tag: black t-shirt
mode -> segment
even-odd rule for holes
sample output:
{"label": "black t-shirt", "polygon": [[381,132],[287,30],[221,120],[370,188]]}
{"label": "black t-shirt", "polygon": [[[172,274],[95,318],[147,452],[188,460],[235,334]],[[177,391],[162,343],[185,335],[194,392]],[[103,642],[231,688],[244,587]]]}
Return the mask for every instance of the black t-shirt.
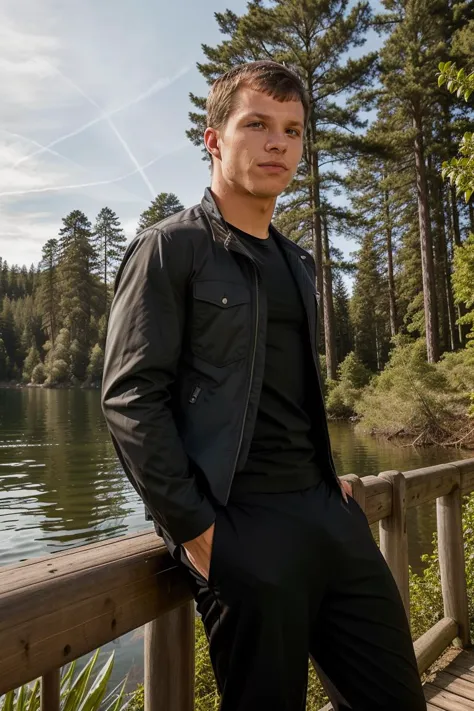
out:
{"label": "black t-shirt", "polygon": [[320,480],[321,474],[316,463],[314,428],[309,414],[310,410],[308,399],[311,395],[314,365],[312,359],[307,316],[299,290],[283,252],[274,238],[260,239],[229,225],[233,231],[247,246],[258,263],[267,300],[268,319],[267,324],[266,357],[263,383],[255,429],[248,457],[243,469],[235,474],[232,491],[280,492],[307,488]]}

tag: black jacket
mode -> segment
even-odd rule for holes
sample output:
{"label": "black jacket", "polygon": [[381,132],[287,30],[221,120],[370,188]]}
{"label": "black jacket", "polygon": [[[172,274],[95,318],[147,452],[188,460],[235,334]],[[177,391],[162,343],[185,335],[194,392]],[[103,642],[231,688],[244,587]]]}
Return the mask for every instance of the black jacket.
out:
{"label": "black jacket", "polygon": [[[161,536],[163,529],[177,545],[196,537],[214,523],[216,503],[226,505],[234,473],[243,467],[249,451],[257,413],[264,370],[266,334],[266,297],[260,283],[258,267],[243,243],[228,229],[208,188],[200,204],[174,215],[138,234],[128,246],[115,281],[115,290],[108,324],[102,392],[102,407],[115,449],[127,476],[143,500]],[[321,471],[340,487],[331,452],[317,356],[317,303],[312,256],[271,227],[272,233],[283,246],[305,304],[315,368],[313,414],[322,432]]]}

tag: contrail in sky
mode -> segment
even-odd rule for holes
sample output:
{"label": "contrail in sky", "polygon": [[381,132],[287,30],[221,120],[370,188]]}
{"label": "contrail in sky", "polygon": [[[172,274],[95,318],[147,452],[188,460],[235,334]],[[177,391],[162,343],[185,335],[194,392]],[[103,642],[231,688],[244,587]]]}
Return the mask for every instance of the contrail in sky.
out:
{"label": "contrail in sky", "polygon": [[31,138],[25,136],[1,127],[0,126],[0,131],[1,131],[11,136],[35,145],[43,151],[68,162],[79,168],[85,168],[82,166],[73,160],[65,156],[60,153],[53,150]]}
{"label": "contrail in sky", "polygon": [[156,193],[151,183],[132,151],[125,139],[118,130],[109,115],[107,115],[94,99],[90,96],[70,78],[57,68],[53,68],[61,77],[67,83],[100,112],[101,116],[107,123],[119,141],[142,178],[150,193],[153,200],[156,196]]}
{"label": "contrail in sky", "polygon": [[69,190],[113,184],[124,180],[138,173],[160,160],[179,151],[188,146],[188,142],[184,142],[179,147],[169,152],[156,157],[147,163],[132,171],[116,178],[105,180],[81,184],[50,186],[39,188],[34,188],[25,190],[0,192],[0,197],[17,196],[49,192],[55,192],[63,190]]}
{"label": "contrail in sky", "polygon": [[161,79],[156,82],[144,92],[128,102],[82,125],[81,127],[54,140],[45,146],[23,157],[13,164],[14,168],[33,157],[51,149],[56,145],[66,140],[83,132],[94,125],[102,121],[107,117],[109,118],[114,115],[150,97],[159,91],[169,86],[190,70],[190,67],[185,67],[170,79]]}

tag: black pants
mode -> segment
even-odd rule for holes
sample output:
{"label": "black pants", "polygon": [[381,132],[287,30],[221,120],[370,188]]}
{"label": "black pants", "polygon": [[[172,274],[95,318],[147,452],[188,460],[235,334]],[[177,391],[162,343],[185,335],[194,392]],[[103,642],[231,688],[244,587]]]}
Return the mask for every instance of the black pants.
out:
{"label": "black pants", "polygon": [[221,698],[220,711],[304,711],[306,703],[308,656],[312,656],[335,711],[426,711],[407,618],[394,578],[374,540],[364,512],[351,496],[348,505],[337,490],[324,480],[309,489],[289,493],[241,494],[232,496],[226,507],[218,508],[208,583],[192,566],[182,547],[176,547],[173,557],[188,570],[193,593],[207,633],[211,660]]}

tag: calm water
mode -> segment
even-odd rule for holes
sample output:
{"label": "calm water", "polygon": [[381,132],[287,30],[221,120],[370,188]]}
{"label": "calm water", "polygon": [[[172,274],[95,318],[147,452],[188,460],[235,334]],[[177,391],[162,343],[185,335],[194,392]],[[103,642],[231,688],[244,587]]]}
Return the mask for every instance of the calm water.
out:
{"label": "calm water", "polygon": [[[32,389],[0,389],[0,566],[140,530],[154,528],[144,518],[143,506],[119,466],[102,416],[98,391]],[[431,448],[422,450],[399,446],[356,433],[351,425],[344,423],[331,424],[331,436],[339,475],[354,473],[362,476],[390,469],[406,470],[457,459],[474,456],[472,452]],[[138,630],[103,648],[104,655],[115,648],[116,658],[113,681],[117,682],[129,672],[129,688],[142,680],[142,631]],[[420,555],[431,550],[432,535],[435,528],[435,512],[434,503],[408,511],[410,565],[420,570]]]}

